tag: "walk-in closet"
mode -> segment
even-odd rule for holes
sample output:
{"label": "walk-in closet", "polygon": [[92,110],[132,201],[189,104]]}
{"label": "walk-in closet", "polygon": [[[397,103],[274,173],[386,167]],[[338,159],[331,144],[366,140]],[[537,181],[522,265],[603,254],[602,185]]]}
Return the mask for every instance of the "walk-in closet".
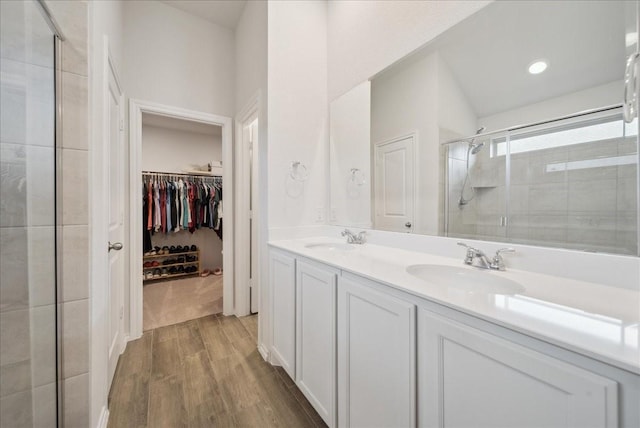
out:
{"label": "walk-in closet", "polygon": [[222,127],[178,118],[144,113],[142,117],[141,199],[142,209],[142,241],[143,331],[222,312],[223,282],[223,231],[224,219],[222,165]]}

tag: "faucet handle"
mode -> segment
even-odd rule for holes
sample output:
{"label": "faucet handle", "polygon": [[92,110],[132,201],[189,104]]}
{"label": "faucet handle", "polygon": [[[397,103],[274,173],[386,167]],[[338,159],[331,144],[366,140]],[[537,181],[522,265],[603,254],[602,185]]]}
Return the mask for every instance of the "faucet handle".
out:
{"label": "faucet handle", "polygon": [[474,262],[473,261],[475,254],[477,250],[474,248],[462,242],[458,242],[457,245],[465,247],[467,249],[466,256],[464,262],[465,264],[470,265]]}
{"label": "faucet handle", "polygon": [[501,255],[503,253],[512,253],[516,252],[516,250],[512,248],[506,247],[508,248],[504,248],[497,250],[495,254],[491,263],[491,268],[497,270],[504,271],[505,269],[505,265],[503,259]]}

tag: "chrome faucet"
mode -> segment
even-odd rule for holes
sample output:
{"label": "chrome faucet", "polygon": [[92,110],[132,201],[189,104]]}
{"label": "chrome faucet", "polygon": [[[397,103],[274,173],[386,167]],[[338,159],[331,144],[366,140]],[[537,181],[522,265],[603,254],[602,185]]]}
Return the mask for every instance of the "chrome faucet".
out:
{"label": "chrome faucet", "polygon": [[366,231],[362,231],[357,234],[355,234],[346,228],[345,230],[340,233],[343,237],[347,236],[347,243],[352,244],[364,244],[366,241]]}
{"label": "chrome faucet", "polygon": [[490,260],[484,252],[476,248],[470,246],[462,242],[458,242],[457,244],[466,248],[467,250],[464,263],[468,265],[474,265],[474,260],[478,259],[481,264],[476,266],[480,268],[505,271],[505,265],[501,254],[507,252],[515,252],[514,248],[505,248],[497,250],[493,258]]}

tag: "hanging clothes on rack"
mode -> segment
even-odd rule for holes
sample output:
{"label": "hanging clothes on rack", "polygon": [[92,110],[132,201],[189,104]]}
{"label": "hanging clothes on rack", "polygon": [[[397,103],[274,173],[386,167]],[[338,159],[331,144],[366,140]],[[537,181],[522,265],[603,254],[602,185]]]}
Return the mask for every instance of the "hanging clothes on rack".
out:
{"label": "hanging clothes on rack", "polygon": [[153,172],[143,172],[143,214],[144,248],[151,248],[151,235],[155,233],[162,233],[167,234],[187,230],[192,233],[201,228],[209,228],[214,230],[220,239],[222,239],[222,177],[218,176],[209,177],[197,176],[185,174],[177,174]]}

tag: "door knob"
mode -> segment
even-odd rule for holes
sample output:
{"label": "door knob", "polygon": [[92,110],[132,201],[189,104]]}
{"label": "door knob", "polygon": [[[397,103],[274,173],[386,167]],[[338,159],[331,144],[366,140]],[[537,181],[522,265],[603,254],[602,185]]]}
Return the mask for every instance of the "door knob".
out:
{"label": "door knob", "polygon": [[406,228],[410,228],[412,227],[412,223],[410,222],[406,222],[405,225]]}
{"label": "door knob", "polygon": [[123,244],[119,242],[116,242],[112,244],[110,241],[108,247],[109,251],[114,250],[119,251],[123,248]]}

